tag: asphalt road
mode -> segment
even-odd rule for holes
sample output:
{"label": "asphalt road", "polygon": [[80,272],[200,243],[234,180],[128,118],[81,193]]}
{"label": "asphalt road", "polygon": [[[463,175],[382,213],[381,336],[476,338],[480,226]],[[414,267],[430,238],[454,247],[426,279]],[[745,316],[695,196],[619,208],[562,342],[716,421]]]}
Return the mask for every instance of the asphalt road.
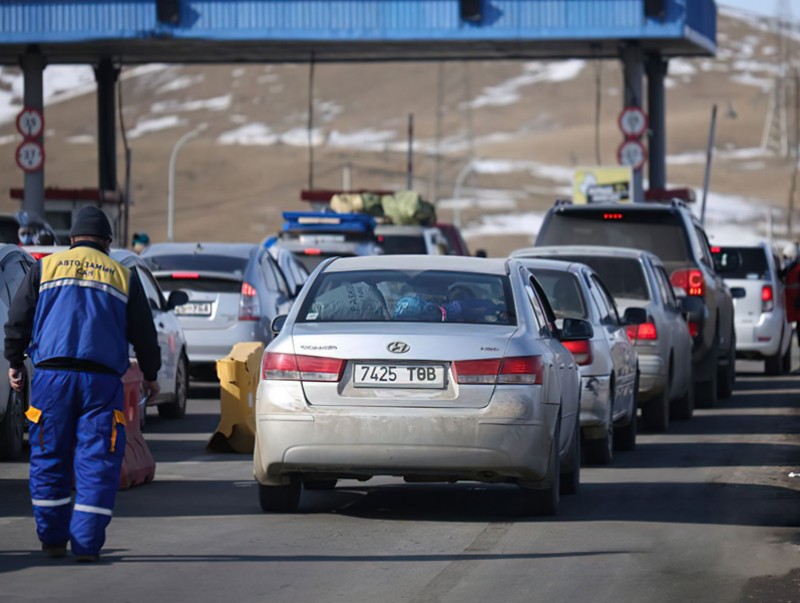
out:
{"label": "asphalt road", "polygon": [[736,394],[713,409],[698,411],[691,422],[673,423],[666,435],[641,435],[637,451],[617,454],[611,467],[584,469],[580,494],[564,498],[556,518],[536,519],[519,516],[511,486],[449,485],[409,485],[394,479],[342,483],[334,492],[304,492],[298,515],[267,515],[260,511],[249,458],[241,455],[206,453],[204,446],[216,426],[218,403],[211,397],[191,399],[189,416],[179,421],[159,420],[151,409],[147,437],[158,463],[156,480],[152,484],[120,493],[101,563],[90,565],[43,558],[38,551],[27,488],[27,463],[0,464],[0,601],[93,601],[370,602],[676,602],[799,601],[800,593],[800,478],[789,478],[790,471],[800,472],[800,375],[768,379],[759,374],[761,363],[740,363]]}

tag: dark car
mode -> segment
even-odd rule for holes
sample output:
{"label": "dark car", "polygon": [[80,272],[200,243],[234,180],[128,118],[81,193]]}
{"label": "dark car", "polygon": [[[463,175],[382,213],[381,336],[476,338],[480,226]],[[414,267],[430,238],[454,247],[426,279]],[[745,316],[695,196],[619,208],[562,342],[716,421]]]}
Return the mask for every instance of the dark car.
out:
{"label": "dark car", "polygon": [[436,226],[441,232],[447,241],[450,252],[449,254],[452,255],[469,256],[470,254],[469,249],[460,232],[459,228],[453,224],[445,223],[436,223]]}
{"label": "dark car", "polygon": [[674,288],[679,294],[700,299],[703,304],[702,318],[688,322],[693,343],[692,352],[696,405],[714,405],[718,397],[726,398],[731,395],[735,380],[735,340],[733,300],[729,289],[715,267],[707,237],[700,223],[684,203],[674,200],[670,203],[615,204],[611,203],[581,205],[559,202],[548,211],[536,240],[536,246],[591,245],[634,248],[649,251],[660,257]]}

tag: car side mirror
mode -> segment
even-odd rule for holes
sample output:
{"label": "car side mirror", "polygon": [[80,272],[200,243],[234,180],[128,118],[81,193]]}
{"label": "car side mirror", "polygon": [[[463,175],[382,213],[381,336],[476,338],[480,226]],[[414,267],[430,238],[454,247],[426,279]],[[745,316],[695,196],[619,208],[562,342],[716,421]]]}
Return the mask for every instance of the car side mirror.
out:
{"label": "car side mirror", "polygon": [[745,297],[746,295],[746,290],[742,287],[735,287],[731,288],[731,294],[734,300],[735,299],[740,299]]}
{"label": "car side mirror", "polygon": [[186,304],[189,300],[189,295],[184,291],[180,290],[176,290],[171,292],[168,299],[167,306],[168,310],[173,310],[177,307]]}
{"label": "car side mirror", "polygon": [[288,316],[287,314],[282,314],[275,317],[271,324],[271,329],[273,336],[277,336],[280,332],[284,326]]}
{"label": "car side mirror", "polygon": [[588,340],[594,336],[594,332],[591,323],[585,320],[570,318],[564,318],[559,339],[563,341]]}
{"label": "car side mirror", "polygon": [[646,323],[648,320],[647,312],[644,308],[636,307],[629,307],[624,311],[623,320],[624,324],[629,325],[637,325]]}
{"label": "car side mirror", "polygon": [[688,322],[700,322],[705,316],[705,305],[701,298],[693,296],[686,296],[679,299],[680,305],[681,313]]}

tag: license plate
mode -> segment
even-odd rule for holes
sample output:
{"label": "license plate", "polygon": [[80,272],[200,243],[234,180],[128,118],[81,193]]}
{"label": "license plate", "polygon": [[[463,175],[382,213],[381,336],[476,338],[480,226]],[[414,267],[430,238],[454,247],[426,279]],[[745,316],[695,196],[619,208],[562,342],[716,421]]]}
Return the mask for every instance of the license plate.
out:
{"label": "license plate", "polygon": [[209,302],[188,302],[188,303],[178,306],[174,309],[177,315],[188,316],[210,316],[212,312],[212,304]]}
{"label": "license plate", "polygon": [[445,389],[445,369],[443,365],[422,365],[360,364],[354,364],[354,387],[429,389]]}

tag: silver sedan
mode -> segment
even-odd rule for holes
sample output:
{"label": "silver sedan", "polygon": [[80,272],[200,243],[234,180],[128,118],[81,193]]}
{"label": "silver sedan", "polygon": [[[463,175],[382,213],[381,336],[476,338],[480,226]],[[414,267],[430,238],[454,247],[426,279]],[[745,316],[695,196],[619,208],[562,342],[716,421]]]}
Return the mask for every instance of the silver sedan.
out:
{"label": "silver sedan", "polygon": [[584,264],[543,259],[529,259],[522,262],[534,275],[543,288],[558,321],[574,318],[591,321],[595,336],[589,341],[564,342],[580,366],[582,385],[580,418],[584,443],[583,451],[585,460],[591,464],[608,464],[612,459],[614,449],[631,450],[635,447],[638,376],[638,361],[636,351],[626,332],[626,325],[620,318],[613,299],[594,271]]}
{"label": "silver sedan", "polygon": [[257,427],[254,466],[262,509],[275,512],[293,512],[298,506],[301,488],[333,488],[341,478],[367,479],[377,475],[399,476],[408,481],[454,481],[511,482],[519,485],[528,510],[535,514],[555,514],[561,493],[574,493],[579,486],[580,445],[578,413],[580,378],[576,363],[560,340],[591,338],[592,326],[584,320],[567,320],[559,330],[546,315],[532,275],[520,262],[449,256],[374,256],[326,260],[317,268],[288,316],[277,317],[272,327],[279,332],[265,352],[256,403]]}

